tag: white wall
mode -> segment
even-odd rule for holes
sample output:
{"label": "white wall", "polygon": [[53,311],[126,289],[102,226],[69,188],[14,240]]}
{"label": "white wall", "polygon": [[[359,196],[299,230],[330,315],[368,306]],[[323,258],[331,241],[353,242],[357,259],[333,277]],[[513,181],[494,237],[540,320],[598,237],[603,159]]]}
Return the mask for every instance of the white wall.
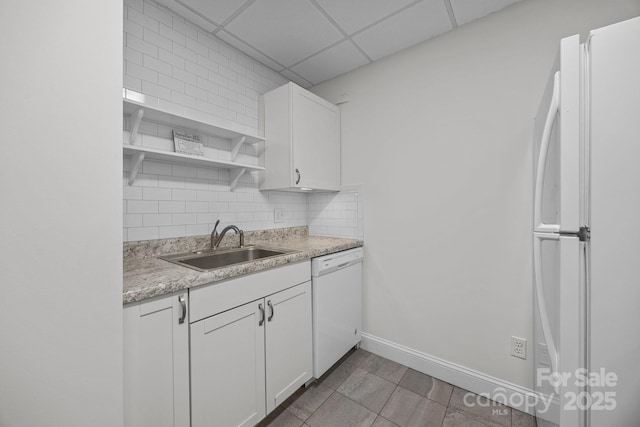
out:
{"label": "white wall", "polygon": [[75,0],[62,2],[0,2],[0,54],[3,66],[0,82],[0,121],[3,139],[0,161],[0,193],[3,199],[0,214],[0,330],[0,424],[4,427],[39,426],[122,426],[122,196],[121,191],[122,155],[120,143],[122,124],[122,2],[88,2]]}
{"label": "white wall", "polygon": [[364,332],[525,387],[532,387],[532,349],[526,362],[508,355],[511,335],[524,337],[532,344],[532,273],[531,263],[532,121],[561,37],[640,15],[640,4],[637,0],[587,1],[528,0],[380,61],[313,88],[316,93],[333,102],[346,91],[352,101],[342,105],[342,185],[362,184],[365,192]]}

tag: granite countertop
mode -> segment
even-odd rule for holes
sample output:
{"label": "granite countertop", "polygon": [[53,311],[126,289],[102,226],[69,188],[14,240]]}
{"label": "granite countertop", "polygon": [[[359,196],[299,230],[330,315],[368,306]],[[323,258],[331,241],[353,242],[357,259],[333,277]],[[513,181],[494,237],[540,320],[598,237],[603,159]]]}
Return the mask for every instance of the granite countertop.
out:
{"label": "granite countertop", "polygon": [[[230,266],[205,272],[198,271],[160,259],[156,256],[207,248],[209,243],[209,236],[197,236],[189,238],[164,239],[156,241],[125,243],[124,262],[123,304],[130,303],[187,289],[198,286],[264,270],[271,268],[353,248],[363,246],[362,240],[329,237],[309,236],[306,227],[295,227],[290,229],[268,230],[256,232],[247,232],[245,236],[246,245],[254,244],[264,247],[296,251],[272,258],[261,259],[242,264]],[[231,234],[229,240],[223,240],[223,246],[226,241],[230,245],[238,239]]]}

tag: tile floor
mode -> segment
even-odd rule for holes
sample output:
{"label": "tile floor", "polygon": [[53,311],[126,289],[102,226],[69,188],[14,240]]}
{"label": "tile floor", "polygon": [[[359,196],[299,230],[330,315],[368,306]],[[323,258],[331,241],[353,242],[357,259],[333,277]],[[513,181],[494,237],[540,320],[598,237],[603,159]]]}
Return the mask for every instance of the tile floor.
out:
{"label": "tile floor", "polygon": [[[320,379],[292,396],[264,420],[258,427],[370,427],[414,426],[435,427],[479,427],[488,426],[511,427],[536,427],[535,419],[527,414],[493,402],[491,406],[466,406],[464,398],[467,391],[366,351],[359,349],[350,353]],[[478,395],[466,400],[475,402]]]}

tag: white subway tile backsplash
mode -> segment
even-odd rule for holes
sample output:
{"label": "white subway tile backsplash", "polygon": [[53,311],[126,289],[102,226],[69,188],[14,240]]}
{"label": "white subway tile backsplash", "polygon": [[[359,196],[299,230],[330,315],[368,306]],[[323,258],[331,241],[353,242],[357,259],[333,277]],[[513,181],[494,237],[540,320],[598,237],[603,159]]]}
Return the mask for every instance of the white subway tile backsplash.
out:
{"label": "white subway tile backsplash", "polygon": [[212,202],[208,203],[208,209],[210,212],[214,212],[218,213],[223,212],[228,212],[229,210],[229,202]]}
{"label": "white subway tile backsplash", "polygon": [[171,189],[151,187],[143,187],[143,200],[158,200],[156,201],[165,200],[172,200],[172,191]]}
{"label": "white subway tile backsplash", "polygon": [[157,71],[152,70],[139,65],[133,62],[127,61],[125,59],[126,67],[126,75],[146,81],[154,83],[158,83],[158,75]]}
{"label": "white subway tile backsplash", "polygon": [[[182,81],[164,74],[160,74],[158,77],[158,84],[163,87],[164,87],[173,91],[181,92],[185,92],[185,83]],[[161,51],[161,57],[163,55]]]}
{"label": "white subway tile backsplash", "polygon": [[186,231],[186,226],[182,225],[177,225],[173,226],[158,227],[159,233],[159,238],[162,239],[168,238],[183,237],[187,236]]}
{"label": "white subway tile backsplash", "polygon": [[128,75],[124,75],[123,78],[123,87],[137,91],[142,91],[142,80]]}
{"label": "white subway tile backsplash", "polygon": [[196,196],[196,200],[200,202],[212,202],[218,200],[218,193],[206,190],[197,190]]}
{"label": "white subway tile backsplash", "polygon": [[[170,73],[172,77],[186,83],[192,84],[196,84],[197,80],[197,76],[194,74],[174,66]],[[186,60],[185,62],[185,68],[186,66]]]}
{"label": "white subway tile backsplash", "polygon": [[172,217],[172,223],[175,225],[188,225],[197,224],[197,214],[195,213],[183,213],[181,214],[173,214]]}
{"label": "white subway tile backsplash", "polygon": [[158,185],[159,187],[175,189],[184,189],[186,184],[185,183],[185,178],[172,176],[163,175],[159,175],[158,180]]}
{"label": "white subway tile backsplash", "polygon": [[142,171],[146,174],[168,175],[171,174],[171,163],[158,162],[149,160],[145,160],[143,163]]}
{"label": "white subway tile backsplash", "polygon": [[159,202],[159,213],[186,213],[186,201],[169,201],[163,200]]}
{"label": "white subway tile backsplash", "polygon": [[207,101],[208,99],[208,92],[195,86],[190,84],[186,84],[185,86],[185,90],[186,94],[197,99],[204,100],[202,101]]}
{"label": "white subway tile backsplash", "polygon": [[187,107],[195,108],[196,104],[196,99],[193,97],[176,91],[172,91],[171,96],[171,101],[182,106]]}
{"label": "white subway tile backsplash", "polygon": [[197,168],[190,166],[179,164],[172,164],[172,175],[187,178],[197,178]]}
{"label": "white subway tile backsplash", "polygon": [[217,180],[219,176],[218,171],[217,169],[213,168],[197,168],[196,170],[196,174],[197,178],[205,180]]}
{"label": "white subway tile backsplash", "polygon": [[172,52],[176,55],[182,58],[193,62],[197,62],[198,54],[194,51],[179,43],[174,40]]}
{"label": "white subway tile backsplash", "polygon": [[219,200],[225,202],[235,202],[237,199],[237,193],[229,192],[220,192],[219,195]]}
{"label": "white subway tile backsplash", "polygon": [[197,40],[197,36],[196,34],[196,38],[187,37],[186,40],[186,47],[191,50],[202,56],[207,57],[209,56],[209,49],[206,45],[202,43]]}
{"label": "white subway tile backsplash", "polygon": [[154,18],[146,14],[142,10],[132,7],[127,7],[127,20],[137,24],[143,27],[148,28],[155,31],[158,31],[158,21]]}
{"label": "white subway tile backsplash", "polygon": [[213,213],[197,213],[196,216],[196,220],[197,224],[208,224],[215,223],[215,222],[217,218],[215,214]]}
{"label": "white subway tile backsplash", "polygon": [[[201,190],[208,190],[209,188],[209,181],[205,179],[195,178],[186,178],[185,182],[186,186],[186,189]],[[195,171],[197,175],[197,168],[196,168]],[[210,201],[212,200],[208,200],[206,201]]]}
{"label": "white subway tile backsplash", "polygon": [[123,58],[130,63],[133,63],[142,66],[143,64],[143,60],[144,54],[141,52],[132,48],[128,47],[125,46],[123,50]]}
{"label": "white subway tile backsplash", "polygon": [[197,201],[199,202],[185,202],[185,210],[183,210],[183,212],[188,211],[188,212],[199,213],[204,213],[209,212],[209,210],[210,202],[203,202]]}
{"label": "white subway tile backsplash", "polygon": [[212,233],[208,224],[195,224],[193,225],[186,225],[186,236],[202,235]]}
{"label": "white subway tile backsplash", "polygon": [[161,49],[170,50],[172,49],[173,41],[169,38],[161,35],[156,31],[154,31],[148,28],[144,28],[143,33],[143,40],[146,42],[156,46]]}
{"label": "white subway tile backsplash", "polygon": [[146,227],[163,226],[167,226],[172,224],[172,218],[171,214],[156,214],[150,213],[152,214],[143,214],[143,226]]}
{"label": "white subway tile backsplash", "polygon": [[209,72],[218,72],[218,70],[219,64],[206,56],[198,55],[197,58],[197,64],[201,66],[206,68]]}
{"label": "white subway tile backsplash", "polygon": [[[159,53],[159,47],[132,34],[126,34],[125,38],[126,46],[149,56],[157,58]],[[143,34],[144,37],[144,31]]]}
{"label": "white subway tile backsplash", "polygon": [[218,69],[220,74],[225,77],[231,82],[236,82],[238,77],[238,73],[237,73],[228,67],[224,65],[219,65]]}
{"label": "white subway tile backsplash", "polygon": [[[132,7],[141,12],[144,10],[144,5],[143,7],[144,1],[142,0],[128,0],[125,2],[125,6],[127,6]],[[127,12],[128,7],[125,7],[125,15]]]}
{"label": "white subway tile backsplash", "polygon": [[200,43],[206,46],[211,50],[215,52],[219,52],[219,43],[212,37],[207,33],[202,31],[198,31],[197,34],[196,40]]}
{"label": "white subway tile backsplash", "polygon": [[[167,62],[162,61],[154,57],[149,56],[145,54],[143,58],[143,65],[147,68],[156,71],[161,74],[170,75],[172,71],[172,65]],[[144,94],[148,93],[143,90]]]}
{"label": "white subway tile backsplash", "polygon": [[125,229],[127,228],[138,227],[142,227],[143,223],[142,218],[143,218],[143,214],[124,214],[123,219],[123,224]]}
{"label": "white subway tile backsplash", "polygon": [[[124,238],[129,241],[209,234],[217,218],[225,225],[234,224],[246,230],[309,225],[311,233],[353,237],[362,236],[362,198],[343,199],[341,194],[311,194],[276,192],[259,192],[256,174],[246,174],[241,177],[235,192],[229,192],[230,173],[228,169],[208,168],[146,159],[133,186],[128,186],[129,156],[123,156]],[[161,107],[180,114],[185,111],[222,126],[252,134],[258,133],[258,100],[260,95],[287,82],[285,78],[151,0],[125,0],[124,25],[125,40],[124,55],[124,86],[149,97],[154,97]],[[139,145],[162,150],[173,151],[172,128],[143,120],[139,130]],[[223,160],[230,160],[230,141],[203,135],[206,155]],[[259,164],[257,146],[243,146],[237,160],[249,164]],[[274,208],[286,209],[288,219],[283,223],[274,223]],[[129,118],[124,119],[124,137],[128,138]]]}
{"label": "white subway tile backsplash", "polygon": [[309,233],[313,235],[326,235],[338,237],[360,238],[364,239],[362,201],[362,188],[359,186],[350,186],[345,188],[339,193],[331,193],[309,194],[307,201]]}
{"label": "white subway tile backsplash", "polygon": [[125,184],[124,188],[123,189],[123,199],[126,200],[142,200],[142,198],[143,188],[139,187],[135,187]]}
{"label": "white subway tile backsplash", "polygon": [[146,81],[142,81],[142,90],[146,93],[158,97],[158,98],[169,99],[171,98],[171,90],[153,83]]}
{"label": "white subway tile backsplash", "polygon": [[144,38],[143,37],[143,27],[140,25],[130,20],[125,19],[123,28],[124,26],[125,40],[126,38],[126,34],[130,34],[137,37],[140,39]]}
{"label": "white subway tile backsplash", "polygon": [[158,201],[147,201],[131,200],[127,200],[127,213],[131,214],[138,213],[158,213]]}
{"label": "white subway tile backsplash", "polygon": [[127,229],[127,237],[128,241],[135,241],[146,240],[159,239],[159,234],[158,227],[133,227]]}
{"label": "white subway tile backsplash", "polygon": [[172,15],[168,10],[154,2],[146,0],[144,0],[143,8],[144,14],[156,20],[160,23],[168,25],[172,25]]}
{"label": "white subway tile backsplash", "polygon": [[159,24],[159,34],[167,38],[168,38],[182,46],[186,46],[186,37],[184,34],[177,31],[172,28],[171,24],[165,24],[161,22]]}
{"label": "white subway tile backsplash", "polygon": [[208,78],[209,74],[209,70],[206,67],[199,65],[195,62],[191,60],[187,59],[186,62],[186,71],[187,71],[197,76],[203,77],[204,78]]}
{"label": "white subway tile backsplash", "polygon": [[158,187],[158,175],[142,174],[139,173],[136,178],[135,183],[132,185],[139,187]]}
{"label": "white subway tile backsplash", "polygon": [[172,200],[179,201],[177,200],[188,201],[197,201],[197,191],[195,190],[189,190],[173,189],[172,192]]}

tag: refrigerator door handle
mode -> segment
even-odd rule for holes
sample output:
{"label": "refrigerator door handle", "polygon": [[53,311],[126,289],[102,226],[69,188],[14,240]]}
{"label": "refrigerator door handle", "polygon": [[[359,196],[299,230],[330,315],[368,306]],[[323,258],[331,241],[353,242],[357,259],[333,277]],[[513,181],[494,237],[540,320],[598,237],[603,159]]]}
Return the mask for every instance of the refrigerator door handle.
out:
{"label": "refrigerator door handle", "polygon": [[561,229],[559,224],[545,224],[542,220],[542,198],[544,179],[549,148],[552,128],[558,114],[560,106],[560,72],[558,71],[554,76],[553,90],[550,104],[546,119],[541,141],[539,156],[537,164],[536,175],[534,205],[534,219],[535,231],[546,232],[557,232]]}
{"label": "refrigerator door handle", "polygon": [[[534,233],[534,286],[538,303],[537,306],[542,328],[543,336],[548,350],[551,366],[552,374],[557,373],[558,365],[558,355],[556,346],[553,339],[546,303],[543,286],[542,265],[542,240],[559,240],[561,236],[557,234],[541,233]],[[553,386],[556,394],[560,393],[558,384],[554,382]]]}

